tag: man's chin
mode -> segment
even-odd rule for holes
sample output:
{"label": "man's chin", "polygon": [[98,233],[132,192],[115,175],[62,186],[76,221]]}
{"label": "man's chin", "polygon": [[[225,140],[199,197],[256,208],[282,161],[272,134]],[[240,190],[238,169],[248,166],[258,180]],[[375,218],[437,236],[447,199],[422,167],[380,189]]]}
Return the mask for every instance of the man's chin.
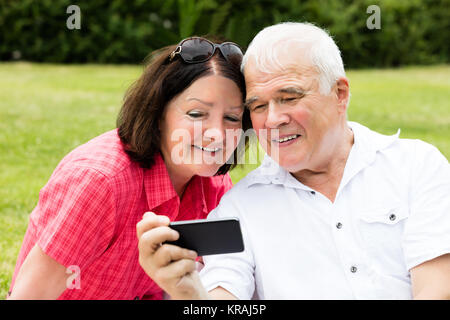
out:
{"label": "man's chin", "polygon": [[301,160],[299,159],[285,159],[281,158],[278,162],[277,159],[274,159],[279,165],[287,171],[291,173],[294,173],[302,170],[303,168],[304,170],[304,165],[303,165]]}

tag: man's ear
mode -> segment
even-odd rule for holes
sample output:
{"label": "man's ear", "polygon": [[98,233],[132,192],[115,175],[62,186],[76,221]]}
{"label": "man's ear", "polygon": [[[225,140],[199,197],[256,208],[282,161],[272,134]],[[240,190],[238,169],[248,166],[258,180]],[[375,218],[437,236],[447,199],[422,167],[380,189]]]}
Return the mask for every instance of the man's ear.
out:
{"label": "man's ear", "polygon": [[350,92],[348,79],[344,77],[342,77],[337,80],[335,87],[335,91],[338,101],[338,108],[340,112],[346,112],[350,97]]}

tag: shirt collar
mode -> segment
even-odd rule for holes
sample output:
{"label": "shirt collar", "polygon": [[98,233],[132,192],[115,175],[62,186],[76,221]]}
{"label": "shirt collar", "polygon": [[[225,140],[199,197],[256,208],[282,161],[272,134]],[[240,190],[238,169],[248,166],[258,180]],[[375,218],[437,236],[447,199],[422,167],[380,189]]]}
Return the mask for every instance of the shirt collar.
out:
{"label": "shirt collar", "polygon": [[371,130],[368,128],[356,122],[349,121],[348,124],[352,130],[354,134],[354,144],[353,149],[362,156],[364,161],[369,164],[375,160],[376,153],[388,147],[392,144],[399,139],[400,129],[397,130],[396,134],[392,135],[384,135]]}
{"label": "shirt collar", "polygon": [[342,178],[337,192],[336,197],[352,178],[358,174],[362,170],[371,165],[375,161],[377,153],[388,147],[398,140],[400,132],[399,128],[396,134],[389,136],[378,133],[362,125],[355,122],[348,122],[349,127],[351,128],[354,134],[354,143],[347,160]]}
{"label": "shirt collar", "polygon": [[206,203],[203,180],[206,178],[195,175],[191,180],[186,188],[185,193],[184,191],[183,201],[191,201],[191,206],[195,212],[203,212],[205,217],[209,212]]}
{"label": "shirt collar", "polygon": [[[173,186],[163,158],[159,152],[154,157],[154,164],[148,169],[144,169],[144,185],[148,207],[150,210],[157,207],[166,202],[172,200],[177,200],[179,205],[180,200]],[[185,199],[191,201],[194,210],[200,210],[203,212],[207,212],[207,208],[206,203],[202,177],[194,176],[188,184],[184,193],[183,200]]]}
{"label": "shirt collar", "polygon": [[[399,138],[400,128],[395,135],[388,136],[380,134],[358,123],[349,121],[348,124],[354,134],[354,144],[351,153],[356,155],[356,156],[361,163],[358,167],[357,171],[370,164],[375,160],[376,153],[394,143]],[[248,187],[254,184],[279,184],[284,186],[312,191],[311,188],[303,184],[293,177],[287,170],[282,167],[274,160],[266,154],[260,166],[248,175]]]}
{"label": "shirt collar", "polygon": [[176,192],[170,179],[166,166],[162,157],[160,153],[156,153],[154,157],[154,164],[148,169],[144,169],[144,185],[149,209],[155,208],[163,203],[172,199],[178,197]]}

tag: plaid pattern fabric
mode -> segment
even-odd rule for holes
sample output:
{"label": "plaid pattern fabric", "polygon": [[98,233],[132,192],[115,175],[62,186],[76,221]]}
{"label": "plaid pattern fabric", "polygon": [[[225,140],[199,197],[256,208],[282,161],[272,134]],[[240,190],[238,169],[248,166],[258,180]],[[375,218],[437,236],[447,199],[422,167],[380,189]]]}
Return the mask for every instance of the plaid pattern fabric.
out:
{"label": "plaid pattern fabric", "polygon": [[181,201],[173,187],[161,155],[155,156],[155,164],[149,169],[143,169],[136,163],[130,160],[124,151],[116,130],[112,130],[75,149],[62,160],[39,195],[38,204],[30,215],[28,228],[19,254],[11,285],[12,289],[19,269],[30,250],[36,243],[49,256],[67,268],[79,268],[79,287],[67,288],[58,299],[161,299],[163,292],[144,272],[138,262],[138,255],[136,225],[146,211],[167,215],[172,221],[205,218],[210,211],[216,207],[222,196],[232,185],[229,175],[212,177],[194,177],[187,187]]}

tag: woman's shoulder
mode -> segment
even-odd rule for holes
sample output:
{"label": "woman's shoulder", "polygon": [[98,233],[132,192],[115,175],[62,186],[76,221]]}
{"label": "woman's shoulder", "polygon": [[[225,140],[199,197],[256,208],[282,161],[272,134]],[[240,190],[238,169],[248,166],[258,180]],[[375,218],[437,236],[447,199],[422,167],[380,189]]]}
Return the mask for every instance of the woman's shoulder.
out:
{"label": "woman's shoulder", "polygon": [[117,128],[104,133],[79,146],[73,150],[62,159],[55,171],[60,170],[68,166],[73,167],[80,167],[89,168],[98,172],[107,177],[112,177],[125,170],[130,169],[139,169],[138,165],[130,159],[124,150],[123,145],[117,133]]}

